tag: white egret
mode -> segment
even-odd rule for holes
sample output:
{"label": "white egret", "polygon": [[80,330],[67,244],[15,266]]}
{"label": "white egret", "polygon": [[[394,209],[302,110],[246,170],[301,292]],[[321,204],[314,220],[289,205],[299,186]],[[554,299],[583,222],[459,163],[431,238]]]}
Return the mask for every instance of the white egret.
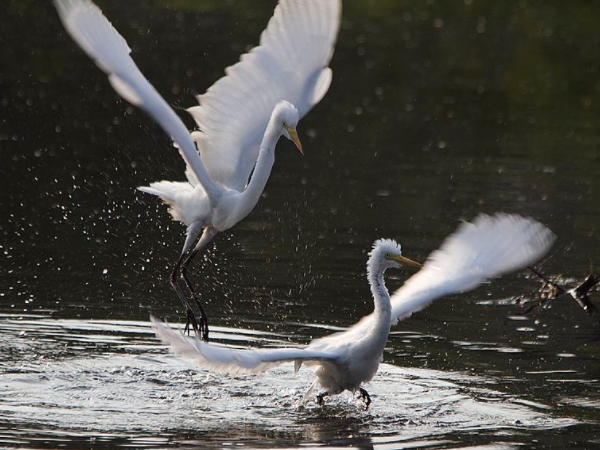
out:
{"label": "white egret", "polygon": [[259,45],[226,70],[226,76],[217,81],[204,95],[198,96],[199,105],[189,109],[200,130],[190,134],[178,116],[142,74],[130,56],[130,49],[124,39],[90,0],[54,0],[62,23],[71,36],[108,76],[111,84],[118,94],[153,117],[175,142],[186,164],[187,182],[160,181],[138,189],[158,196],[169,206],[172,217],[187,226],[187,236],[180,256],[171,274],[170,282],[186,308],[188,331],[190,324],[198,332],[197,322],[179,282],[182,278],[201,311],[200,330],[204,339],[208,341],[208,323],[197,294],[186,272],[191,261],[218,233],[229,229],[251,212],[259,199],[267,181],[274,162],[274,148],[280,136],[288,137],[303,152],[296,128],[299,119],[323,98],[329,87],[332,77],[331,69],[327,67],[332,55],[340,21],[341,0],[281,0],[261,37]]}
{"label": "white egret", "polygon": [[463,223],[454,234],[446,239],[439,249],[431,253],[423,267],[390,297],[384,283],[383,274],[386,269],[401,264],[412,264],[401,256],[399,245],[390,240],[380,240],[375,243],[367,264],[368,279],[374,300],[374,312],[345,331],[314,340],[305,348],[250,348],[244,349],[208,344],[175,331],[161,321],[151,317],[152,326],[157,335],[173,352],[192,359],[197,365],[211,370],[236,374],[248,374],[261,372],[285,362],[294,361],[296,372],[304,363],[315,371],[316,379],[305,396],[309,394],[317,383],[326,390],[316,398],[321,404],[325,395],[338,394],[345,390],[360,392],[367,408],[370,402],[369,394],[361,387],[362,383],[370,381],[376,373],[381,360],[391,325],[419,310],[442,296],[473,289],[485,280],[522,268],[539,260],[550,249],[555,237],[550,230],[534,220],[515,215],[498,214],[493,216],[479,215],[473,223]]}

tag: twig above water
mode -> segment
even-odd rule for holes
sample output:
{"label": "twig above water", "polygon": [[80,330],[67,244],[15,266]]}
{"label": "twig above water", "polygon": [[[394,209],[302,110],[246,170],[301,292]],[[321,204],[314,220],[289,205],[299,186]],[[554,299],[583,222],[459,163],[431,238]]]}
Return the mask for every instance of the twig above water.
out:
{"label": "twig above water", "polygon": [[539,269],[529,266],[528,270],[545,282],[537,292],[537,295],[540,301],[526,310],[526,314],[530,313],[537,305],[543,305],[564,295],[569,295],[578,303],[580,307],[590,315],[598,310],[589,297],[589,292],[600,282],[600,278],[593,274],[588,275],[580,284],[573,288],[568,288],[552,280],[541,272]]}

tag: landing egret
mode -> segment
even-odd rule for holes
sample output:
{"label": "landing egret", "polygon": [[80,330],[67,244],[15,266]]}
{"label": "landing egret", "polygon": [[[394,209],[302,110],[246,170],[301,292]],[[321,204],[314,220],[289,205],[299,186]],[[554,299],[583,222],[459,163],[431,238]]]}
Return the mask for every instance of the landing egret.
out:
{"label": "landing egret", "polygon": [[[226,70],[226,76],[217,81],[204,95],[198,96],[199,105],[189,109],[200,130],[190,133],[172,109],[145,78],[129,55],[130,49],[124,39],[90,0],[54,0],[62,22],[69,34],[109,77],[109,81],[118,94],[150,115],[171,136],[185,161],[187,182],[160,181],[138,189],[159,196],[169,207],[172,218],[187,225],[187,235],[181,254],[171,273],[170,281],[186,309],[188,331],[190,325],[208,341],[208,321],[187,271],[190,262],[217,234],[232,227],[250,213],[260,198],[273,166],[275,145],[282,135],[291,140],[302,153],[302,146],[296,131],[298,120],[323,98],[331,83],[332,71],[327,67],[332,55],[340,21],[341,0],[281,0],[261,37],[259,45]],[[181,277],[200,309],[200,329],[180,284]]]}
{"label": "landing egret", "polygon": [[550,249],[555,237],[550,230],[532,219],[515,215],[497,214],[493,216],[480,215],[471,223],[463,223],[456,232],[447,238],[438,250],[431,253],[423,267],[390,297],[384,283],[383,274],[386,269],[412,263],[401,256],[400,246],[391,240],[377,240],[367,262],[368,279],[374,300],[374,312],[345,331],[314,340],[304,348],[258,348],[241,349],[203,343],[199,339],[185,336],[151,316],[152,327],[162,342],[170,346],[171,351],[194,360],[197,365],[211,370],[236,374],[249,374],[261,372],[285,362],[293,361],[296,372],[304,363],[315,371],[316,379],[304,397],[306,399],[317,383],[326,390],[316,398],[320,404],[326,395],[338,394],[345,390],[360,392],[367,408],[370,402],[369,394],[361,387],[362,383],[370,381],[376,373],[381,360],[391,325],[421,309],[442,296],[473,289],[485,280],[522,268],[539,260]]}

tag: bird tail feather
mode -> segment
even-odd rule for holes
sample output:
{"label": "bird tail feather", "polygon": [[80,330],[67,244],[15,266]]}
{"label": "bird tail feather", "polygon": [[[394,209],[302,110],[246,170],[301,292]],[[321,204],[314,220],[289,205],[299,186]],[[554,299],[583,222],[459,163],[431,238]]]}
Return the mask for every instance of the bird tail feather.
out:
{"label": "bird tail feather", "polygon": [[189,218],[185,217],[185,208],[182,208],[178,199],[181,199],[182,194],[191,193],[194,188],[189,183],[183,182],[161,181],[149,184],[151,186],[142,186],[137,188],[139,191],[158,196],[163,202],[169,206],[169,212],[174,220],[180,221],[187,224],[191,223]]}

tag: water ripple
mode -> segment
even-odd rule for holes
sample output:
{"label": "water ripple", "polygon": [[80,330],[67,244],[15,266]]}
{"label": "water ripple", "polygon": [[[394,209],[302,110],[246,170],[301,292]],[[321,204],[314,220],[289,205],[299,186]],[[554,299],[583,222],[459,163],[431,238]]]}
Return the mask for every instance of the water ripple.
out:
{"label": "water ripple", "polygon": [[[581,420],[556,415],[551,406],[502,392],[495,381],[466,373],[401,367],[385,364],[369,387],[374,402],[369,412],[363,412],[351,394],[333,397],[323,409],[312,402],[300,407],[300,400],[313,379],[311,373],[303,369],[296,377],[290,364],[260,375],[240,377],[214,374],[191,367],[187,362],[169,353],[157,342],[147,322],[58,320],[40,317],[5,317],[0,318],[4,339],[0,345],[3,355],[0,379],[0,443],[7,445],[30,443],[77,446],[81,442],[109,442],[113,446],[161,446],[175,442],[191,445],[242,442],[248,445],[267,442],[280,446],[282,442],[332,442],[334,436],[343,436],[338,445],[367,441],[380,448],[401,443],[407,448],[442,446],[457,439],[456,435],[477,433],[484,442],[502,430],[503,439],[516,439],[529,430],[556,429],[585,425]],[[283,341],[272,333],[215,328],[215,336],[227,341],[256,345],[274,345]],[[594,401],[579,403],[587,408],[594,407]]]}

